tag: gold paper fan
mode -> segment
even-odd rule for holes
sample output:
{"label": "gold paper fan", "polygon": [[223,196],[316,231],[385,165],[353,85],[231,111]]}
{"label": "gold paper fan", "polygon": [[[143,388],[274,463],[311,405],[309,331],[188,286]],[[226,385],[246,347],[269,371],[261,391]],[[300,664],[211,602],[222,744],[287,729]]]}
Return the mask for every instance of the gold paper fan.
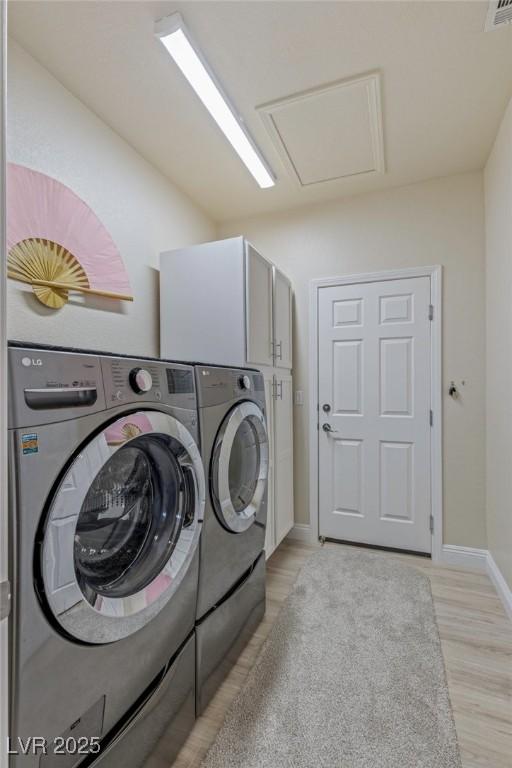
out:
{"label": "gold paper fan", "polygon": [[113,438],[107,438],[107,444],[110,446],[119,446],[124,445],[127,441],[132,439],[142,434],[142,429],[138,425],[128,422],[121,427],[122,438],[117,437]]}
{"label": "gold paper fan", "polygon": [[143,433],[141,429],[138,425],[128,422],[122,428],[122,432],[126,439],[132,439]]}
{"label": "gold paper fan", "polygon": [[[38,238],[30,238],[18,242],[8,253],[8,277],[32,284],[32,289],[39,300],[47,306],[56,309],[61,308],[68,300],[68,293],[70,289],[80,291],[89,289],[89,283],[86,273],[76,258],[64,247],[50,240]],[[43,283],[63,283],[67,287],[59,287]]]}

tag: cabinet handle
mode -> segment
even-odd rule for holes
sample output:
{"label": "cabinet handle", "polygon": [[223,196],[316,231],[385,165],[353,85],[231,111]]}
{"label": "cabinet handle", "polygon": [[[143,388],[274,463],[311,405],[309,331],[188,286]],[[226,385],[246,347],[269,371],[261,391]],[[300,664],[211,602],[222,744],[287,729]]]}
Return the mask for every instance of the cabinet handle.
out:
{"label": "cabinet handle", "polygon": [[278,399],[282,400],[283,398],[283,382],[282,380],[278,382],[277,380],[274,380],[272,385],[273,389],[273,399],[277,400]]}

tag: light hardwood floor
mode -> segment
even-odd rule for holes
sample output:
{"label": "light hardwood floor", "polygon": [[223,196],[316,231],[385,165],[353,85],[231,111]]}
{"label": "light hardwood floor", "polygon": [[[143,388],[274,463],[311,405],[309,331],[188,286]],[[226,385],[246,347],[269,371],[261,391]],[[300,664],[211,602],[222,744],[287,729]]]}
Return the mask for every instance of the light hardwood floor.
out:
{"label": "light hardwood floor", "polygon": [[[507,617],[492,584],[486,575],[452,568],[433,566],[429,559],[391,553],[384,553],[388,557],[401,559],[414,564],[430,577],[446,668],[449,688],[464,768],[512,768],[512,623]],[[283,602],[292,588],[302,564],[315,548],[295,542],[285,541],[267,562],[267,610],[265,618],[202,717],[198,719],[173,768],[197,768],[220,727],[228,708],[243,684],[247,674],[254,662]],[[343,546],[328,543],[324,546]]]}

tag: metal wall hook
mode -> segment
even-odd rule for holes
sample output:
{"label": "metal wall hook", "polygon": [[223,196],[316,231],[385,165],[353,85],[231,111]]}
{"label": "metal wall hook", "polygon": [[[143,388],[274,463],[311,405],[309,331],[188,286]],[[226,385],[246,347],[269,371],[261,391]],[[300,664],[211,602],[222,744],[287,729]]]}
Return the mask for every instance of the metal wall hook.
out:
{"label": "metal wall hook", "polygon": [[448,392],[449,396],[453,398],[453,399],[457,399],[459,396],[459,392],[456,386],[454,381],[450,381],[450,386]]}

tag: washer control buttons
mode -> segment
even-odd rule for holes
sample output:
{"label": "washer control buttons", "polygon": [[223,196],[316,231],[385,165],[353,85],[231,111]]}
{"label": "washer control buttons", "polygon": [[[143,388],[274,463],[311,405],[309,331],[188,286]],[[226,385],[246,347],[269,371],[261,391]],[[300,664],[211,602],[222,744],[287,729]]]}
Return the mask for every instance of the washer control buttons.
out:
{"label": "washer control buttons", "polygon": [[244,390],[250,390],[251,388],[251,380],[249,376],[248,375],[244,375],[239,377],[239,387]]}
{"label": "washer control buttons", "polygon": [[131,386],[135,393],[140,394],[148,392],[152,388],[153,382],[151,374],[146,370],[142,368],[135,368],[130,371],[129,380]]}

